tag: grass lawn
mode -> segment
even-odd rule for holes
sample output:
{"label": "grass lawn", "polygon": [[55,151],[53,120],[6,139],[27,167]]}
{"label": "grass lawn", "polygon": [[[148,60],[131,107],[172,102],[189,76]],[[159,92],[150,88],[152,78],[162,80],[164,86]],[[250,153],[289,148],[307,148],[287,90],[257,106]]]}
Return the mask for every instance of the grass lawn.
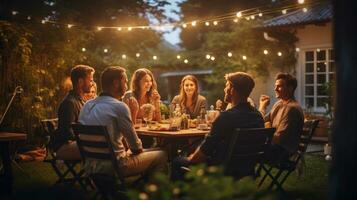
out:
{"label": "grass lawn", "polygon": [[[57,178],[50,165],[42,162],[30,162],[28,163],[21,163],[20,166],[24,169],[25,173],[14,167],[14,177],[15,175],[14,186],[15,192],[14,199],[82,199],[89,198],[90,194],[79,189],[79,187],[61,186],[51,187]],[[327,187],[329,163],[320,155],[307,155],[305,159],[306,166],[304,169],[304,173],[302,177],[298,178],[296,173],[291,174],[284,186],[288,194],[291,199],[301,199],[306,200],[327,199]]]}

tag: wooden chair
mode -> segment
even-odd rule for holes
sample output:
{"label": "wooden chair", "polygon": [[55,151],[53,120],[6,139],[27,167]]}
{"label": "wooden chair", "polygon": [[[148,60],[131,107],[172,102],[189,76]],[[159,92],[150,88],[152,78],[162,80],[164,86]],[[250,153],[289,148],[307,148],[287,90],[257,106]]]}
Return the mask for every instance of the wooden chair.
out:
{"label": "wooden chair", "polygon": [[251,129],[237,129],[231,137],[229,147],[228,154],[225,160],[224,165],[225,169],[225,173],[232,176],[237,179],[241,178],[245,176],[255,176],[256,174],[255,170],[256,166],[264,161],[266,151],[270,145],[272,137],[275,131],[275,128],[253,128]]}
{"label": "wooden chair", "polygon": [[[270,165],[272,164],[263,164],[259,167],[266,173],[260,181],[258,187],[260,187],[268,176],[271,180],[270,186],[269,184],[269,189],[273,189],[274,185],[279,190],[284,193],[285,192],[282,186],[289,176],[297,167],[300,161],[303,160],[304,155],[314,133],[317,126],[318,126],[319,120],[309,120],[304,123],[304,127],[300,139],[298,150],[295,155],[284,161],[278,164]],[[274,168],[278,172],[272,173]]]}
{"label": "wooden chair", "polygon": [[58,178],[54,185],[65,183],[69,183],[74,184],[78,182],[82,188],[86,188],[86,185],[83,180],[84,170],[76,170],[76,167],[81,164],[81,160],[66,160],[60,159],[56,156],[56,152],[52,148],[53,137],[57,128],[58,124],[58,118],[48,119],[41,120],[41,122],[43,133],[46,139],[46,150],[47,152],[46,159],[43,161],[50,164],[55,172]]}
{"label": "wooden chair", "polygon": [[[125,197],[125,179],[121,172],[119,168],[119,161],[116,156],[114,150],[111,140],[106,127],[104,126],[93,126],[89,125],[73,124],[72,126],[82,158],[85,162],[89,160],[98,160],[101,162],[107,162],[111,164],[113,175],[106,174],[100,173],[91,173],[87,175],[92,179],[97,190],[96,198],[100,193],[104,199],[111,197]],[[141,177],[136,176],[136,181],[138,181]]]}

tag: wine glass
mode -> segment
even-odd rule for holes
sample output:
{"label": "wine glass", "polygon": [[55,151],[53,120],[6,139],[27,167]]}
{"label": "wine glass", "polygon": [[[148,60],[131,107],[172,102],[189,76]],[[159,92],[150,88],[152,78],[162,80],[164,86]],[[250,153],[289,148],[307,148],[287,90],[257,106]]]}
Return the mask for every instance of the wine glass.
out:
{"label": "wine glass", "polygon": [[151,104],[145,104],[141,106],[141,108],[143,112],[143,120],[145,121],[146,125],[147,126],[148,126],[148,122],[152,120],[153,118],[154,111],[155,107]]}

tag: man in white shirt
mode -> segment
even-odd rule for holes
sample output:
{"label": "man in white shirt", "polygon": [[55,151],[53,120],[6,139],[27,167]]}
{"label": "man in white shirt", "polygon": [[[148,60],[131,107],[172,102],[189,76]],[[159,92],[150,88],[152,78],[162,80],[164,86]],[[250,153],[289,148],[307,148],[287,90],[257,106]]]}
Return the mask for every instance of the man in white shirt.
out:
{"label": "man in white shirt", "polygon": [[[154,151],[144,151],[142,145],[141,141],[134,130],[129,108],[125,103],[120,100],[127,88],[127,76],[124,68],[118,67],[108,67],[102,72],[101,79],[102,92],[99,96],[85,104],[82,109],[79,116],[79,123],[86,125],[99,125],[106,126],[119,162],[119,168],[121,169],[124,176],[128,176],[145,173],[151,174],[158,171],[166,171],[167,165],[167,154],[163,151],[156,150]],[[88,173],[111,173],[111,163],[104,163],[101,161],[90,161],[85,167]],[[125,139],[128,145],[129,150],[127,151],[123,143],[123,139]]]}

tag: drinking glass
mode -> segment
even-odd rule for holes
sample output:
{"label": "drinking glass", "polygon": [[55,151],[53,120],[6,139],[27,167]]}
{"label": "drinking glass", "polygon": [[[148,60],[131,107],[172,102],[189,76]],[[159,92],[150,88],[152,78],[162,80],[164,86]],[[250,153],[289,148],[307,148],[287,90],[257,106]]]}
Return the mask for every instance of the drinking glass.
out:
{"label": "drinking glass", "polygon": [[151,121],[152,121],[154,112],[154,108],[155,109],[153,105],[149,104],[145,104],[141,106],[141,108],[143,111],[143,120],[145,121],[146,125],[147,126],[148,126],[148,122]]}

